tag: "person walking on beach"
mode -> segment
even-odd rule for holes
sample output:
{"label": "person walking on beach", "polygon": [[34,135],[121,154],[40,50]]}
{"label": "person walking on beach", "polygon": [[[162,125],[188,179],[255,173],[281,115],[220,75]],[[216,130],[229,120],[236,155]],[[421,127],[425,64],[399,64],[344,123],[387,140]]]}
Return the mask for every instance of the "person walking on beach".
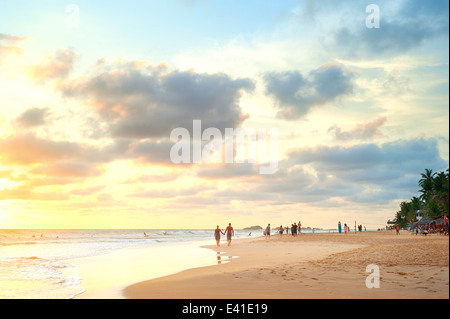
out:
{"label": "person walking on beach", "polygon": [[231,244],[232,236],[234,236],[234,230],[232,226],[231,227],[231,223],[229,223],[229,225],[226,229],[224,234],[224,236],[226,232],[227,236],[227,245],[230,246]]}
{"label": "person walking on beach", "polygon": [[301,221],[299,221],[298,226],[298,233],[301,234],[301,224],[302,226]]}
{"label": "person walking on beach", "polygon": [[347,234],[347,224],[344,224],[344,233]]}
{"label": "person walking on beach", "polygon": [[268,226],[266,228],[265,235],[265,239],[270,239],[270,224],[268,224]]}
{"label": "person walking on beach", "polygon": [[217,245],[217,246],[221,246],[220,245],[221,234],[225,235],[224,234],[219,227],[219,225],[217,225],[217,228],[215,230],[215,234],[214,234]]}
{"label": "person walking on beach", "polygon": [[279,228],[280,237],[281,239],[284,231],[284,230],[283,226],[281,224]]}

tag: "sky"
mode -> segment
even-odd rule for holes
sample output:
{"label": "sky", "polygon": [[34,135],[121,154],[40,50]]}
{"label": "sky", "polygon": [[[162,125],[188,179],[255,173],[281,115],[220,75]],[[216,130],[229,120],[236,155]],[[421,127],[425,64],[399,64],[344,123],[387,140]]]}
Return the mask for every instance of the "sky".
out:
{"label": "sky", "polygon": [[[134,229],[169,228],[213,228],[230,223],[236,228],[258,225],[286,226],[299,221],[305,227],[336,228],[338,222],[366,226],[368,230],[384,227],[388,219],[393,219],[400,203],[418,194],[420,175],[427,167],[439,172],[448,168],[449,150],[449,31],[448,1],[400,0],[396,1],[266,0],[69,1],[53,0],[0,0],[0,228],[130,228]],[[267,136],[257,135],[259,141],[266,142],[266,157],[251,161],[244,154],[240,161],[235,152],[231,162],[224,161],[225,140],[219,139],[228,129],[266,132]],[[200,121],[203,138],[199,148],[211,155],[198,163],[193,160],[196,139],[194,121]],[[171,152],[176,144],[192,159],[189,163],[174,163]],[[272,174],[261,174],[260,168],[269,160],[277,164]],[[187,138],[171,135],[177,127],[185,130]],[[208,136],[208,127],[222,135]]]}

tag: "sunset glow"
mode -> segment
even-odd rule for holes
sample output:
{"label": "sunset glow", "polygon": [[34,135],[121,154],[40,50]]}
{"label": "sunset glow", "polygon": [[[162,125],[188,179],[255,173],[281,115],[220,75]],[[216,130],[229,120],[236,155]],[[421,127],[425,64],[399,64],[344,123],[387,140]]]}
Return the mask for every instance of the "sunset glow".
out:
{"label": "sunset glow", "polygon": [[[314,1],[137,1],[114,3],[103,1],[75,1],[73,5],[60,1],[0,1],[0,228],[112,228],[211,228],[231,222],[238,228],[254,225],[286,225],[301,220],[304,226],[335,228],[338,221],[363,224],[372,229],[384,226],[387,220],[393,218],[400,202],[416,195],[418,175],[427,167],[437,171],[447,169],[449,157],[448,68],[448,1],[435,1],[431,7],[422,1],[376,1],[381,10],[380,28],[368,29],[365,23],[367,1],[320,1],[320,6]],[[194,120],[202,120],[202,128],[261,128],[278,130],[278,170],[273,174],[259,174],[260,163],[210,163],[174,164],[170,158],[172,129],[182,127],[191,132]]]}

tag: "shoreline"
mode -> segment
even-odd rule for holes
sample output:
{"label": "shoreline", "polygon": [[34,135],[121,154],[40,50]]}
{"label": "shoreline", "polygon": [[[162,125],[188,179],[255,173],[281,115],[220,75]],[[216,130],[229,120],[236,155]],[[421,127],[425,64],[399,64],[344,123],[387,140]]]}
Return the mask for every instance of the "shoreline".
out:
{"label": "shoreline", "polygon": [[[378,231],[346,234],[324,233],[302,234],[295,238],[290,235],[275,235],[269,240],[258,238],[233,240],[231,247],[210,245],[201,246],[205,249],[215,252],[221,263],[204,267],[191,268],[172,275],[145,281],[130,285],[123,290],[124,297],[129,299],[307,299],[350,298],[354,299],[415,298],[449,299],[449,281],[448,236],[435,235],[426,237],[412,235],[406,231],[398,235],[391,231],[376,232]],[[366,273],[366,267],[372,264],[378,265],[380,272],[380,288],[369,289],[366,285],[366,280],[370,273]]]}
{"label": "shoreline", "polygon": [[191,268],[212,265],[216,262],[215,255],[209,251],[203,249],[201,246],[205,245],[206,241],[202,240],[196,241],[163,243],[162,245],[148,244],[143,244],[135,246],[118,249],[106,254],[65,260],[64,262],[74,265],[78,270],[79,275],[82,279],[80,285],[85,291],[77,295],[72,299],[124,299],[123,291],[127,287],[132,284],[167,276],[175,274]]}

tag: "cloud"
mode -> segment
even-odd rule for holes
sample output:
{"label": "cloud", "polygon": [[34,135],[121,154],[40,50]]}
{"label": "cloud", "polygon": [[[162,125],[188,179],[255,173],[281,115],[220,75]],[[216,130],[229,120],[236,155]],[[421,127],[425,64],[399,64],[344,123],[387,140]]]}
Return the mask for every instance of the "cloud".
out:
{"label": "cloud", "polygon": [[2,163],[17,164],[29,164],[53,162],[79,156],[82,148],[79,144],[71,142],[59,141],[53,141],[39,138],[32,134],[17,135],[0,140],[0,157]]}
{"label": "cloud", "polygon": [[56,141],[35,136],[34,134],[28,133],[26,134],[12,136],[4,139],[0,139],[0,161],[2,165],[21,166],[27,173],[27,177],[21,180],[30,187],[35,187],[49,185],[61,185],[78,182],[82,179],[89,177],[97,177],[103,174],[103,170],[101,165],[116,160],[125,158],[128,145],[121,143],[114,143],[103,147],[99,147],[72,142],[62,141]]}
{"label": "cloud", "polygon": [[27,133],[0,139],[0,161],[1,165],[17,167],[23,174],[14,176],[12,170],[0,170],[0,176],[14,182],[21,182],[20,186],[0,191],[0,200],[13,199],[46,200],[64,200],[69,198],[67,194],[47,193],[38,192],[34,189],[44,186],[73,184],[90,177],[97,177],[103,174],[102,164],[107,163],[113,160],[122,158],[127,149],[122,143],[111,144],[102,148],[73,142],[59,141],[38,137],[31,133]]}
{"label": "cloud", "polygon": [[106,186],[104,185],[99,185],[101,186],[88,187],[90,188],[76,189],[71,191],[71,194],[75,195],[84,196],[85,196],[97,193],[103,190]]}
{"label": "cloud", "polygon": [[[279,169],[276,174],[256,177],[246,181],[243,192],[236,190],[239,199],[251,201],[263,198],[274,204],[285,204],[306,203],[316,206],[327,206],[332,203],[335,207],[348,205],[353,202],[366,203],[376,205],[387,205],[391,200],[406,199],[417,193],[418,188],[417,181],[421,172],[428,166],[438,171],[448,167],[448,163],[440,157],[436,139],[412,139],[410,140],[399,140],[379,145],[372,143],[355,145],[347,147],[335,146],[321,146],[295,149],[288,153],[287,158],[279,162]],[[221,195],[229,197],[232,192],[231,188],[226,192],[217,192],[217,196]],[[258,194],[256,199],[250,194]]]}
{"label": "cloud", "polygon": [[101,175],[102,171],[98,168],[98,164],[90,162],[74,161],[69,161],[65,162],[61,162],[50,164],[44,164],[30,171],[34,174],[49,176],[68,177],[76,177],[74,178],[83,177],[90,177],[97,176]]}
{"label": "cloud", "polygon": [[2,41],[10,43],[15,43],[26,40],[30,39],[28,37],[18,36],[14,36],[0,33],[0,41]]}
{"label": "cloud", "polygon": [[80,56],[71,49],[63,48],[59,48],[56,52],[54,56],[47,56],[42,59],[38,64],[29,66],[28,71],[29,75],[37,82],[45,82],[50,80],[61,79],[67,78],[67,77],[73,69],[75,63]]}
{"label": "cloud", "polygon": [[49,113],[49,108],[46,107],[42,108],[35,107],[28,109],[21,114],[16,120],[19,125],[20,126],[24,127],[29,128],[40,126],[45,124],[46,122],[46,118]]}
{"label": "cloud", "polygon": [[42,138],[30,133],[19,134],[0,139],[0,160],[5,164],[17,164],[21,165],[42,164],[50,164],[59,162],[63,162],[67,163],[77,161],[98,164],[106,163],[116,159],[123,159],[128,149],[128,142],[117,141],[103,147],[99,147],[81,143],[65,141],[57,141],[47,138]]}
{"label": "cloud", "polygon": [[333,62],[327,63],[310,72],[307,78],[302,75],[299,71],[290,71],[279,73],[269,73],[264,76],[266,84],[266,93],[274,98],[277,104],[279,111],[278,116],[285,119],[296,119],[304,117],[312,108],[334,102],[339,97],[353,93],[354,85],[352,81],[354,74],[346,70],[343,64]]}
{"label": "cloud", "polygon": [[132,159],[143,162],[150,163],[160,164],[165,165],[174,165],[170,158],[170,151],[174,143],[167,140],[160,141],[148,140],[142,140],[144,141],[135,142],[130,144],[125,156]]}
{"label": "cloud", "polygon": [[33,188],[27,185],[23,185],[25,186],[21,186],[14,188],[10,189],[6,189],[0,190],[0,200],[9,200],[14,199],[29,200],[52,201],[58,201],[65,200],[69,199],[69,195],[67,194],[56,192],[37,192],[33,190]]}
{"label": "cloud", "polygon": [[174,188],[166,189],[158,189],[148,190],[132,193],[128,195],[132,197],[153,198],[167,198],[186,197],[184,196],[190,197],[195,195],[198,193],[204,192],[208,190],[208,188],[203,186],[196,186],[192,187],[179,189],[172,189]]}
{"label": "cloud", "polygon": [[[166,174],[156,175],[137,175],[126,179],[120,182],[123,184],[147,183],[161,183],[174,181],[181,177],[181,174],[177,173],[164,173]],[[1,173],[0,171],[0,175],[1,177]]]}
{"label": "cloud", "polygon": [[108,132],[111,137],[116,138],[136,139],[169,137],[172,130],[178,127],[191,128],[193,119],[200,119],[205,127],[215,127],[221,129],[238,126],[249,116],[242,113],[239,103],[240,98],[243,92],[251,92],[255,84],[249,79],[238,79],[234,80],[224,73],[210,74],[200,74],[193,71],[169,71],[165,65],[152,66],[144,62],[120,62],[109,65],[103,61],[98,63],[91,76],[77,79],[62,83],[59,88],[65,96],[89,101],[90,105],[95,109],[100,118],[108,124]]}
{"label": "cloud", "polygon": [[0,170],[0,179],[6,178],[7,179],[13,178],[12,177],[13,170]]}
{"label": "cloud", "polygon": [[449,4],[447,0],[439,0],[433,1],[433,5],[423,1],[416,1],[410,0],[399,3],[395,3],[391,1],[382,1],[377,3],[380,9],[380,28],[367,28],[364,21],[357,19],[354,23],[347,21],[344,26],[335,29],[332,35],[333,46],[329,47],[353,57],[372,57],[389,56],[403,54],[414,48],[420,47],[425,41],[441,37],[448,37],[448,16]]}
{"label": "cloud", "polygon": [[27,186],[34,187],[46,186],[63,185],[74,184],[80,182],[80,178],[68,177],[58,177],[50,176],[52,177],[42,176],[34,176],[30,177],[26,177],[23,181],[25,181]]}
{"label": "cloud", "polygon": [[359,124],[354,128],[348,131],[344,131],[336,125],[333,126],[328,129],[328,133],[332,134],[337,141],[363,140],[370,140],[374,138],[383,136],[382,132],[380,131],[380,127],[384,125],[387,120],[387,117],[380,117],[372,121]]}
{"label": "cloud", "polygon": [[259,172],[258,166],[256,164],[244,163],[235,163],[233,164],[211,164],[203,165],[201,169],[197,171],[197,176],[201,178],[210,179],[222,179],[237,178],[257,176]]}
{"label": "cloud", "polygon": [[7,56],[14,56],[21,55],[23,51],[22,48],[18,47],[17,45],[18,43],[29,39],[28,37],[18,36],[14,36],[0,33],[0,63],[2,62],[2,58],[6,57]]}
{"label": "cloud", "polygon": [[388,74],[387,79],[383,82],[381,87],[388,92],[389,92],[395,95],[401,95],[410,92],[412,92],[409,86],[410,79],[406,77],[399,75],[399,74],[398,70],[394,70]]}
{"label": "cloud", "polygon": [[366,198],[363,194],[373,193],[373,203],[382,203],[387,196],[391,199],[402,199],[409,198],[415,194],[418,188],[417,181],[420,174],[425,168],[430,167],[438,171],[448,167],[448,163],[440,157],[437,140],[433,139],[418,138],[409,140],[398,140],[378,145],[373,143],[356,145],[348,147],[334,146],[321,146],[313,148],[306,148],[295,150],[289,154],[289,162],[293,165],[307,165],[324,176],[326,181],[331,178],[335,181],[330,186],[335,194],[344,186],[350,187],[351,192],[346,193],[345,198],[349,201]]}
{"label": "cloud", "polygon": [[408,140],[398,140],[378,145],[374,143],[364,144],[360,144],[346,147],[340,146],[319,146],[311,148],[304,148],[293,150],[289,152],[289,158],[297,164],[312,164],[317,171],[324,171],[333,172],[342,171],[346,172],[358,169],[372,170],[376,167],[394,168],[403,171],[407,170],[413,174],[419,173],[424,169],[423,165],[428,165],[437,169],[444,169],[446,165],[445,161],[440,157],[436,139],[429,139],[419,138]]}

